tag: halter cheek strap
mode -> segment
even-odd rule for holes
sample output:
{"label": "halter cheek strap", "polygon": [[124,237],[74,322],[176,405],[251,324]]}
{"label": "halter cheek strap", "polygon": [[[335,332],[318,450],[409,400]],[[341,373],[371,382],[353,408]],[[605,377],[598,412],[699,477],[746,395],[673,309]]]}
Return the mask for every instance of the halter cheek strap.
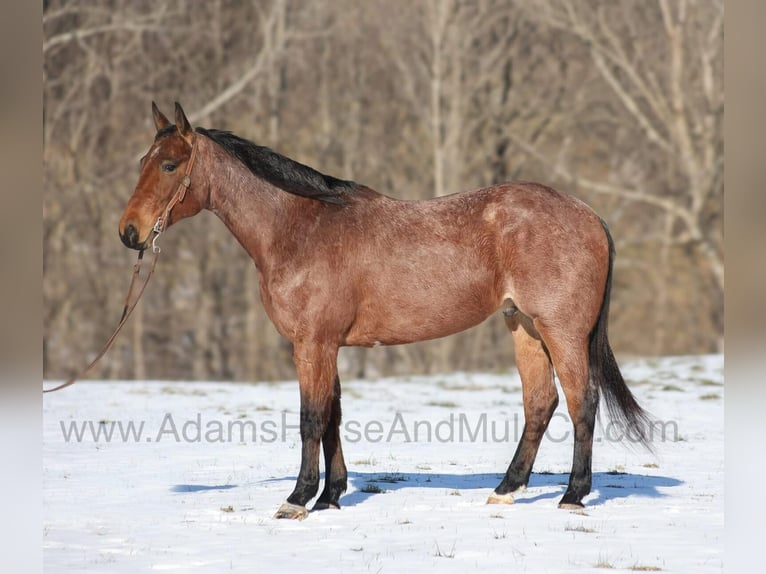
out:
{"label": "halter cheek strap", "polygon": [[152,253],[158,253],[162,250],[156,243],[157,239],[160,235],[167,227],[171,210],[179,203],[183,202],[187,191],[191,184],[190,176],[195,162],[198,144],[198,140],[196,136],[192,136],[193,140],[191,153],[186,168],[183,178],[181,180],[175,193],[167,205],[161,216],[159,217],[152,230],[155,234],[152,240]]}

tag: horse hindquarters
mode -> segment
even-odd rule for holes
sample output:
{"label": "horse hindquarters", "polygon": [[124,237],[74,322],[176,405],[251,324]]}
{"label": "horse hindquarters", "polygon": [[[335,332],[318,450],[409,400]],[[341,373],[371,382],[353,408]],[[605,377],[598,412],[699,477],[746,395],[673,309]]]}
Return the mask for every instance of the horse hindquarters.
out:
{"label": "horse hindquarters", "polygon": [[541,353],[529,353],[530,342],[514,333],[518,366],[524,388],[525,420],[524,434],[504,480],[495,491],[502,496],[526,484],[539,443],[535,442],[532,431],[542,433],[555,406],[549,392],[539,393],[544,377],[536,373],[553,366],[565,395],[569,414],[574,428],[574,450],[569,485],[559,505],[564,508],[581,507],[583,497],[590,492],[593,435],[600,391],[604,391],[610,413],[626,422],[628,427],[639,429],[639,436],[644,437],[640,430],[647,419],[625,384],[608,343],[607,326],[614,247],[606,225],[583,205],[560,201],[561,196],[548,195],[545,204],[538,204],[536,214],[527,227],[519,228],[512,238],[516,255],[509,260],[513,274],[513,299],[518,308],[513,316],[548,355],[550,363],[546,365]]}

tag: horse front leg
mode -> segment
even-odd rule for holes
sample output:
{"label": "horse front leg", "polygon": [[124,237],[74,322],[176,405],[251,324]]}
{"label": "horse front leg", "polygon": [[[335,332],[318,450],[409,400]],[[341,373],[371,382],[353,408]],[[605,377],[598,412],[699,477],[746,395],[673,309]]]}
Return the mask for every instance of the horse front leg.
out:
{"label": "horse front leg", "polygon": [[321,510],[331,508],[340,509],[339,498],[347,490],[347,472],[342,451],[340,434],[341,412],[341,387],[337,374],[334,382],[332,404],[330,418],[322,439],[322,444],[325,460],[325,485],[324,490],[315,504],[313,510]]}
{"label": "horse front leg", "polygon": [[337,347],[313,343],[295,344],[293,355],[298,374],[301,400],[300,415],[300,432],[302,444],[302,454],[300,470],[296,484],[292,493],[276,512],[275,518],[305,519],[309,515],[305,505],[317,494],[319,485],[319,465],[320,443],[328,428],[333,414],[334,390],[337,373]]}

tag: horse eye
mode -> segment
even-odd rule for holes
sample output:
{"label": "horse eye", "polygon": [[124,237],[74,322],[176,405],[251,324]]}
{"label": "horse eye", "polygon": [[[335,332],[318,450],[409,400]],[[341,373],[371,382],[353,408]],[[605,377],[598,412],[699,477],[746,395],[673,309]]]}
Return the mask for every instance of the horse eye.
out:
{"label": "horse eye", "polygon": [[167,172],[172,172],[176,169],[176,165],[172,163],[163,163],[161,167],[162,171]]}

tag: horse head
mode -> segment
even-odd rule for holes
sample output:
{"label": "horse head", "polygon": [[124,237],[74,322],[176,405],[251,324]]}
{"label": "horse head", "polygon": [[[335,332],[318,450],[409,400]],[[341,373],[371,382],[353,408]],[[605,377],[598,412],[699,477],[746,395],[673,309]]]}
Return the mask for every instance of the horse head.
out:
{"label": "horse head", "polygon": [[153,144],[140,161],[140,173],[137,185],[124,211],[119,224],[119,234],[122,241],[129,248],[140,250],[147,248],[154,236],[176,221],[195,215],[204,207],[203,199],[190,187],[196,135],[179,103],[175,103],[175,125],[171,123],[152,101],[153,120],[157,131]]}

